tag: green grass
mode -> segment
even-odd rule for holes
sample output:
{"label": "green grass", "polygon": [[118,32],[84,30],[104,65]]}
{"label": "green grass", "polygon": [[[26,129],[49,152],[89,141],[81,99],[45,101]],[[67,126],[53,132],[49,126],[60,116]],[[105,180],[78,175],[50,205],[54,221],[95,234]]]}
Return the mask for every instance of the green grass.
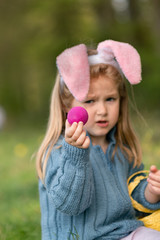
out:
{"label": "green grass", "polygon": [[38,197],[38,191],[37,178],[35,168],[35,164],[34,160],[30,160],[33,153],[37,148],[39,144],[39,140],[41,136],[40,132],[38,132],[32,129],[22,129],[17,128],[0,132],[0,197],[1,201],[0,208],[0,239],[3,240],[21,240],[23,239],[28,240],[32,239],[39,240],[41,231],[40,226],[40,213]]}
{"label": "green grass", "polygon": [[[37,177],[35,169],[35,161],[30,158],[39,145],[43,132],[41,128],[37,128],[21,126],[17,126],[0,132],[0,239],[3,240],[41,240],[40,213],[38,191]],[[144,125],[141,121],[138,123],[136,128],[141,140],[143,152],[143,161],[147,170],[151,164],[155,164],[160,169],[160,133],[159,122],[158,118],[148,122],[149,127]],[[73,240],[79,238],[76,232],[71,234]]]}
{"label": "green grass", "polygon": [[159,113],[154,113],[146,114],[146,123],[141,120],[137,122],[136,120],[136,128],[141,144],[143,156],[143,158],[142,160],[145,166],[145,169],[148,170],[152,164],[157,166],[160,170],[160,132],[159,121],[160,113],[158,112]]}

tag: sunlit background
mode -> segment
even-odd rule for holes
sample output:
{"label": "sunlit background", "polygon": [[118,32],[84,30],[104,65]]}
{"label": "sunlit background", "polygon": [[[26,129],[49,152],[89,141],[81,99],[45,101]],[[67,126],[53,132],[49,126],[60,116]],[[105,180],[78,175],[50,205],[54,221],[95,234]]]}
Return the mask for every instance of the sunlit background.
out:
{"label": "sunlit background", "polygon": [[50,96],[56,74],[56,66],[55,62],[56,56],[66,48],[80,43],[84,43],[90,46],[96,47],[98,42],[109,39],[131,43],[137,49],[141,56],[142,64],[142,73],[143,81],[138,85],[133,87],[134,93],[134,99],[128,86],[132,103],[135,99],[139,114],[131,107],[131,113],[134,125],[141,142],[144,156],[143,161],[147,170],[151,164],[156,164],[160,169],[160,130],[159,126],[160,110],[160,12],[160,1],[156,0],[59,0],[31,0],[1,0],[0,3],[0,213],[0,239],[5,240],[40,239],[40,214],[38,198],[37,178],[35,168],[35,160],[31,157],[39,145],[43,137],[48,119]]}

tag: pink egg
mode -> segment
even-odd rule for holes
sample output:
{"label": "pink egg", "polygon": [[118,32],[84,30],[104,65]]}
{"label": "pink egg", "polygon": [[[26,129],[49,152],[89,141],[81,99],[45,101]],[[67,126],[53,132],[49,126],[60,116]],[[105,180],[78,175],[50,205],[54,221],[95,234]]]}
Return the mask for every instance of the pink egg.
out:
{"label": "pink egg", "polygon": [[82,124],[86,124],[86,123],[88,120],[88,114],[86,110],[87,109],[82,108],[84,107],[76,106],[78,107],[74,107],[71,109],[70,110],[68,113],[67,118],[69,123],[72,124],[73,122],[77,122],[77,123],[81,121],[84,123]]}

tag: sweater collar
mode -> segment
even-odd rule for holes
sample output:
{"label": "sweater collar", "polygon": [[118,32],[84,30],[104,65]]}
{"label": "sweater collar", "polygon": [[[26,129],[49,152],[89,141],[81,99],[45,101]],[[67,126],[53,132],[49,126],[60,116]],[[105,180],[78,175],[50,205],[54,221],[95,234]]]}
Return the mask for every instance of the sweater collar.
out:
{"label": "sweater collar", "polygon": [[[106,136],[107,139],[110,145],[111,143],[111,145],[114,144],[112,145],[116,144],[115,134],[116,130],[116,126],[114,127],[110,130]],[[90,139],[91,140],[91,138],[88,132],[87,131],[87,135]],[[92,145],[92,141],[89,142],[91,142],[91,146]]]}

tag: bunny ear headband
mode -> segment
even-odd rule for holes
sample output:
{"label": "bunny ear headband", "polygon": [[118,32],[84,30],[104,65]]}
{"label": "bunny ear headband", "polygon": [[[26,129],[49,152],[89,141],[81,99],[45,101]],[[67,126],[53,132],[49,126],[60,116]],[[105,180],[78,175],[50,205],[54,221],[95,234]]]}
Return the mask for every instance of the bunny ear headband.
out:
{"label": "bunny ear headband", "polygon": [[67,86],[74,97],[79,101],[83,101],[88,93],[90,81],[90,65],[94,65],[100,63],[109,64],[115,67],[119,72],[125,76],[128,81],[132,84],[138,84],[141,80],[141,62],[140,57],[136,49],[129,44],[115,41],[111,40],[107,40],[98,44],[97,50],[99,54],[95,55],[88,56],[86,46],[83,44],[81,44],[65,50],[57,58],[57,66],[60,73],[61,77]]}

